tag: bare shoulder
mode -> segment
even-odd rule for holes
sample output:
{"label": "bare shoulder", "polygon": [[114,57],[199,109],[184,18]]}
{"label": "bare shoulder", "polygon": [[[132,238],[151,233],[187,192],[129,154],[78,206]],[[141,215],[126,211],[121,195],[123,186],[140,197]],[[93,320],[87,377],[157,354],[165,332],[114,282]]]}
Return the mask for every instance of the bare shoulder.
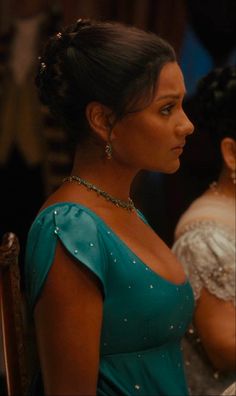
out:
{"label": "bare shoulder", "polygon": [[40,212],[48,207],[57,203],[66,202],[72,202],[77,199],[78,201],[78,194],[77,197],[72,187],[65,184],[63,184],[60,186],[50,195],[49,196],[42,206],[39,211]]}

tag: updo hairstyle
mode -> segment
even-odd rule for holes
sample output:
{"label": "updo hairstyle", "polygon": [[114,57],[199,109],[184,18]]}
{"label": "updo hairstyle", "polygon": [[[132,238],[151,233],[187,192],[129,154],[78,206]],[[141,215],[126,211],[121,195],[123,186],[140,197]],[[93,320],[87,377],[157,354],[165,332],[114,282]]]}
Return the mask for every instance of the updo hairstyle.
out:
{"label": "updo hairstyle", "polygon": [[70,133],[69,139],[76,143],[81,142],[89,134],[89,126],[85,113],[86,106],[92,101],[96,101],[110,108],[115,116],[115,122],[131,112],[135,112],[140,110],[150,103],[153,97],[161,68],[167,63],[176,60],[173,48],[166,42],[154,34],[121,24],[110,22],[98,22],[87,20],[79,20],[74,24],[68,27],[50,39],[46,45],[41,60],[36,82],[42,103],[48,106],[51,112]]}
{"label": "updo hairstyle", "polygon": [[199,82],[196,94],[194,99],[196,108],[196,118],[195,122],[200,131],[207,132],[219,149],[219,145],[224,137],[230,137],[236,140],[236,66],[229,66],[224,68],[219,68],[212,71]]}

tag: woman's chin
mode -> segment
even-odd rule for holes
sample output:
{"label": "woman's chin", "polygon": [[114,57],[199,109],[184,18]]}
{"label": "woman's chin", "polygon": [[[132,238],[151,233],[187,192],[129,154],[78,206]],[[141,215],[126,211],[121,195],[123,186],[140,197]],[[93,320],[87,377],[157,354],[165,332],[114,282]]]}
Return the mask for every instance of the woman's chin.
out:
{"label": "woman's chin", "polygon": [[165,172],[165,173],[170,174],[172,174],[176,172],[180,167],[180,161],[181,160],[177,159],[174,164],[171,165]]}
{"label": "woman's chin", "polygon": [[155,165],[151,167],[152,166],[141,168],[152,172],[164,173],[165,174],[170,174],[174,173],[178,170],[180,166],[180,161],[178,157],[176,160],[168,164],[164,164],[164,166],[159,166]]}

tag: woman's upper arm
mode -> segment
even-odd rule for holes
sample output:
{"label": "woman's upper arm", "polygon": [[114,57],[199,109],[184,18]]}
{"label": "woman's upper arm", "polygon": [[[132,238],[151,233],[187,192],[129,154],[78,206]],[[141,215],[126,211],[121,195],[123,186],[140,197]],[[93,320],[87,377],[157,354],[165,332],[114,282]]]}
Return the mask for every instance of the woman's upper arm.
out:
{"label": "woman's upper arm", "polygon": [[222,300],[211,294],[207,289],[203,288],[195,311],[194,322],[197,332],[210,359],[215,367],[220,370],[236,370],[236,335],[235,331],[236,323],[236,314],[233,302]]}
{"label": "woman's upper arm", "polygon": [[99,352],[103,305],[103,298],[101,285],[98,279],[91,271],[74,259],[58,241],[54,260],[35,308],[34,312],[38,345],[45,390],[47,395],[96,395],[99,361]]}
{"label": "woman's upper arm", "polygon": [[195,322],[197,332],[210,359],[216,368],[224,370],[235,368],[235,308],[234,304],[235,294],[235,242],[231,234],[222,227],[202,222],[198,224],[189,231],[183,234],[175,243],[173,250],[184,266],[194,291],[196,301]]}
{"label": "woman's upper arm", "polygon": [[202,289],[205,288],[213,295],[224,301],[235,301],[235,241],[232,233],[222,227],[206,222],[202,222],[201,224],[197,224],[191,229],[183,234],[175,243],[173,247],[174,252],[183,265],[193,288],[195,299],[198,300],[201,294]]}

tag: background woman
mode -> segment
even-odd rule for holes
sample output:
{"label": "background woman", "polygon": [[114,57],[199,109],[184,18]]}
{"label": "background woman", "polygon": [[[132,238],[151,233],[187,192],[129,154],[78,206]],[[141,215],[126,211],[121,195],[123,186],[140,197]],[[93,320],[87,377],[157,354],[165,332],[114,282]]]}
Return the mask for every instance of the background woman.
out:
{"label": "background woman", "polygon": [[175,234],[176,241],[173,247],[174,252],[183,264],[193,286],[196,302],[196,309],[194,317],[194,329],[191,329],[185,341],[186,367],[188,375],[188,381],[193,395],[219,395],[233,380],[236,374],[229,374],[236,370],[235,339],[235,202],[236,167],[236,67],[228,67],[214,70],[200,82],[194,101],[194,120],[199,133],[208,133],[216,154],[214,165],[214,169],[218,176],[218,180],[211,183],[209,188],[197,199],[196,199],[182,216],[177,226]]}

